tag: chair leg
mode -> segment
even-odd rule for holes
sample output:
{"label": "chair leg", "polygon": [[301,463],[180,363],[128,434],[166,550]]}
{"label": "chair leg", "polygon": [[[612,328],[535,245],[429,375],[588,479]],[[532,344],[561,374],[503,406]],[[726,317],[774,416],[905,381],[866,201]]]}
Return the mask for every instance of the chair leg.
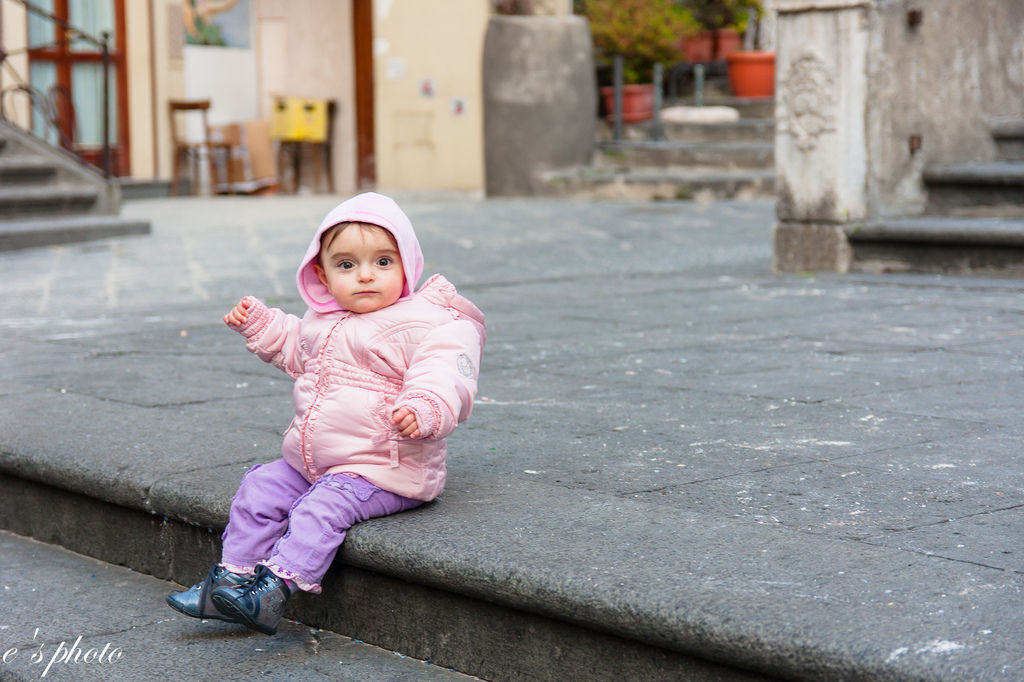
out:
{"label": "chair leg", "polygon": [[170,196],[178,196],[180,174],[181,156],[180,150],[176,149],[174,153],[172,175],[172,181],[170,189]]}
{"label": "chair leg", "polygon": [[219,177],[215,168],[214,149],[211,147],[206,147],[205,149],[207,156],[210,187],[210,195],[213,196],[219,192],[217,188]]}
{"label": "chair leg", "polygon": [[333,165],[332,162],[332,153],[330,143],[329,141],[323,143],[323,155],[328,185],[328,191],[333,194],[334,192]]}
{"label": "chair leg", "polygon": [[197,151],[193,151],[191,167],[191,174],[194,187],[193,188],[193,194],[197,196],[201,195],[200,159],[199,155]]}

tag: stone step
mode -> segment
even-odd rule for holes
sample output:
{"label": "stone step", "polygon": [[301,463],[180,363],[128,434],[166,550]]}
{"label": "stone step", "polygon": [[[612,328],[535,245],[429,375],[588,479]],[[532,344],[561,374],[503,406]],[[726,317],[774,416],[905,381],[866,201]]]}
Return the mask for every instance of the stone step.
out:
{"label": "stone step", "polygon": [[990,124],[990,130],[997,147],[1000,158],[1005,161],[1024,161],[1024,117],[995,117]]}
{"label": "stone step", "polygon": [[737,170],[715,169],[640,168],[627,170],[588,167],[547,172],[543,176],[547,196],[566,196],[610,200],[702,200],[742,199],[773,196],[774,170],[754,169]]}
{"label": "stone step", "polygon": [[[672,594],[672,606],[666,610],[660,577],[622,574],[621,553],[604,534],[614,527],[641,546],[650,546],[663,529],[651,523],[649,505],[614,499],[598,504],[585,492],[559,489],[560,504],[552,505],[549,485],[461,477],[440,502],[402,515],[363,522],[350,531],[338,559],[325,577],[322,595],[296,594],[287,605],[286,618],[490,680],[514,679],[577,680],[581,669],[593,680],[699,679],[746,682],[775,678],[777,650],[789,650],[788,642],[753,648],[745,629],[760,626],[728,617],[716,623],[688,624],[680,621],[681,604],[702,598],[703,587]],[[154,461],[110,464],[132,474],[102,483],[110,471],[72,482],[76,463],[57,464],[52,485],[29,479],[48,464],[16,455],[4,459],[0,473],[0,519],[7,530],[186,586],[200,579],[219,558],[220,538],[232,493],[244,468],[204,470],[202,485],[172,476],[132,492],[149,474],[141,473]],[[688,531],[689,548],[672,551],[672,565],[688,562],[689,551],[713,554],[707,540],[717,543],[726,531],[738,542],[753,542],[754,526],[726,523],[741,532],[711,522],[705,531]],[[152,623],[181,620],[164,602],[162,592],[144,605]],[[492,490],[491,511],[482,510],[475,490]],[[528,518],[531,524],[530,543],[523,544],[517,524]],[[277,647],[276,639],[255,635],[262,646]],[[649,570],[660,576],[664,569],[653,565]],[[211,624],[190,624],[191,632]],[[26,478],[8,473],[19,468]],[[197,642],[209,640],[196,631]],[[703,527],[687,519],[687,527]]]}
{"label": "stone step", "polygon": [[150,234],[152,225],[147,221],[130,220],[115,216],[86,214],[82,216],[66,216],[46,217],[30,220],[0,221],[0,252],[111,238],[130,235]]}
{"label": "stone step", "polygon": [[665,141],[622,141],[599,143],[594,155],[594,166],[604,168],[626,168],[686,166],[713,167],[728,169],[746,168],[769,169],[774,168],[774,146],[773,142],[747,141],[714,143]]}
{"label": "stone step", "polygon": [[[132,200],[170,197],[171,180],[155,179],[141,180],[133,178],[115,178],[114,182],[120,188],[122,199],[127,200]],[[180,178],[178,188],[180,196],[187,196],[193,194],[192,182],[189,177]]]}
{"label": "stone step", "polygon": [[[774,98],[744,98],[732,96],[712,95],[703,97],[702,106],[724,106],[736,109],[742,119],[752,118],[759,119],[772,119],[775,114],[775,103]],[[696,99],[692,96],[675,99],[670,104],[677,104],[685,106],[696,106]]]}
{"label": "stone step", "polygon": [[848,226],[845,231],[853,251],[852,270],[875,273],[908,272],[966,275],[1024,276],[1024,219],[981,218],[922,216],[873,221]]}
{"label": "stone step", "polygon": [[6,156],[0,158],[0,185],[9,185],[40,184],[52,180],[56,175],[57,170],[56,166],[45,159],[29,156]]}
{"label": "stone step", "polygon": [[[660,139],[675,141],[715,143],[726,142],[774,142],[775,120],[770,118],[741,118],[737,121],[717,123],[689,123],[661,122]],[[624,126],[623,137],[628,140],[650,140],[655,138],[655,127],[652,121]],[[598,141],[609,141],[613,139],[612,126],[605,122],[598,125]]]}
{"label": "stone step", "polygon": [[83,185],[45,184],[44,185],[0,186],[0,220],[25,219],[42,216],[52,216],[76,212],[89,212],[100,198],[100,192],[97,188]]}
{"label": "stone step", "polygon": [[924,169],[923,177],[928,193],[927,214],[943,214],[952,209],[965,206],[1024,203],[1024,162],[997,162],[993,163],[935,166]]}
{"label": "stone step", "polygon": [[0,531],[0,551],[4,567],[3,626],[0,630],[0,655],[7,654],[0,664],[0,676],[5,680],[145,680],[163,677],[186,680],[243,679],[430,680],[471,680],[475,678],[330,632],[285,619],[272,639],[236,625],[213,620],[199,621],[174,612],[164,606],[164,597],[182,586],[5,531]]}

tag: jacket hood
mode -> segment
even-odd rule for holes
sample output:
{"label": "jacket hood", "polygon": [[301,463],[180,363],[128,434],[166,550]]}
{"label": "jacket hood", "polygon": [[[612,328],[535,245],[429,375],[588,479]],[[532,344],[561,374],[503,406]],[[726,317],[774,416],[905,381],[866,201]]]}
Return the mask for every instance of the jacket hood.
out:
{"label": "jacket hood", "polygon": [[313,268],[319,255],[323,233],[335,225],[346,222],[361,222],[376,225],[388,230],[395,239],[403,265],[405,281],[401,297],[406,297],[412,294],[422,273],[424,261],[420,246],[409,218],[391,198],[374,192],[367,192],[353,197],[340,204],[330,211],[320,224],[297,271],[297,284],[300,295],[311,309],[322,314],[343,310],[317,276]]}

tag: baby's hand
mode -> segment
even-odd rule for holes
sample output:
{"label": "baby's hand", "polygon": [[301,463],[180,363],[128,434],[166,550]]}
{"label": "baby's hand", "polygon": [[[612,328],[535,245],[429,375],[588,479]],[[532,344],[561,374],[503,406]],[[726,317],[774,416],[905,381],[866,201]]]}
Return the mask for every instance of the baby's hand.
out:
{"label": "baby's hand", "polygon": [[249,313],[249,309],[254,303],[247,297],[243,297],[229,313],[223,317],[225,323],[232,326],[240,327],[248,321]]}
{"label": "baby's hand", "polygon": [[393,413],[392,421],[402,436],[414,439],[419,438],[421,435],[415,415],[410,409],[404,407],[397,410]]}

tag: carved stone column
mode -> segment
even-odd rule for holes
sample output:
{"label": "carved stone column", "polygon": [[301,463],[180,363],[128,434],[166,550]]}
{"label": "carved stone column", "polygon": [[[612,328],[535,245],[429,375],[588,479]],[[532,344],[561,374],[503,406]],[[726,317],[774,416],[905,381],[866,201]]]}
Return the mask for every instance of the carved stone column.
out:
{"label": "carved stone column", "polygon": [[777,19],[776,166],[777,222],[773,234],[774,250],[773,266],[779,271],[828,270],[844,272],[849,269],[852,254],[842,225],[866,218],[868,210],[868,144],[866,138],[866,118],[868,111],[868,54],[875,0],[776,0]]}

